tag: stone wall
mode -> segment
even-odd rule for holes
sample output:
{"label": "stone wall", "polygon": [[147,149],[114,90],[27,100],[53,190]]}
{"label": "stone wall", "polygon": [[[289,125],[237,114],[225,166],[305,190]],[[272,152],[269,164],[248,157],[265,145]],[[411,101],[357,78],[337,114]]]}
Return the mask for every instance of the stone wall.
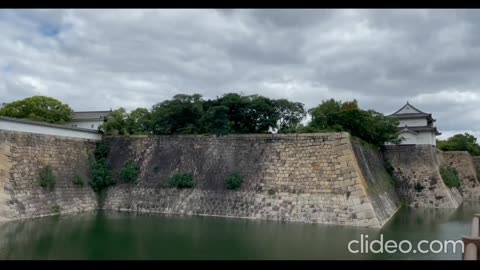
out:
{"label": "stone wall", "polygon": [[445,164],[454,168],[458,171],[459,177],[461,181],[461,188],[463,192],[464,199],[469,200],[476,200],[480,199],[480,184],[477,177],[477,172],[474,159],[467,151],[443,151],[444,164]]}
{"label": "stone wall", "polygon": [[[276,135],[235,135],[222,137],[204,136],[160,136],[125,138],[109,138],[105,142],[111,146],[110,163],[116,175],[127,160],[134,160],[140,165],[141,171],[138,181],[134,184],[118,184],[108,189],[103,207],[105,209],[183,214],[265,219],[304,222],[379,227],[385,223],[399,207],[399,202],[384,172],[378,173],[383,168],[380,154],[372,149],[365,149],[360,145],[352,144],[349,133],[328,133],[322,134]],[[168,178],[177,173],[192,173],[196,184],[194,188],[180,190],[168,186]],[[239,190],[234,191],[225,189],[224,178],[234,172],[238,172],[243,176],[245,181]]]}
{"label": "stone wall", "polygon": [[[95,148],[95,142],[85,140],[18,132],[0,131],[0,220],[35,217],[67,212],[96,209],[97,205],[96,196],[87,183],[88,179],[88,164],[87,153]],[[47,165],[51,166],[56,178],[56,185],[53,191],[46,190],[39,185],[39,171]],[[83,188],[74,186],[73,179],[76,174],[80,175],[86,183]]]}
{"label": "stone wall", "polygon": [[439,168],[444,162],[444,158],[442,152],[430,145],[387,145],[384,152],[385,158],[394,166],[394,173],[396,180],[396,187],[397,193],[404,202],[412,207],[454,208],[457,208],[463,200],[463,197],[459,190],[455,188],[450,189],[444,183],[440,174]]}
{"label": "stone wall", "polygon": [[477,177],[478,180],[480,180],[480,156],[472,156],[473,161]]}

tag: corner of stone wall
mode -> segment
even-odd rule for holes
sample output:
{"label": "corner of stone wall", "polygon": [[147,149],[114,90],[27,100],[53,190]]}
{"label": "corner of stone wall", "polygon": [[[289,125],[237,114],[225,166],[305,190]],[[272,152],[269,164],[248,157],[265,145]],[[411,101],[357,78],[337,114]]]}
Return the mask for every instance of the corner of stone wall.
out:
{"label": "corner of stone wall", "polygon": [[444,160],[443,164],[447,165],[456,169],[459,175],[461,182],[462,196],[467,200],[480,200],[480,185],[477,172],[478,171],[474,157],[471,156],[469,152],[465,151],[444,151],[442,153]]}
{"label": "corner of stone wall", "polygon": [[[459,191],[454,188],[450,189],[444,184],[439,170],[444,158],[438,150],[434,146],[428,145],[389,145],[385,147],[384,155],[394,167],[394,174],[397,180],[396,185],[396,189],[401,199],[411,207],[420,208],[457,208],[462,203],[463,198]],[[417,184],[424,189],[416,189]]]}
{"label": "corner of stone wall", "polygon": [[11,165],[10,158],[9,160],[10,154],[10,145],[7,141],[4,133],[0,133],[0,221],[9,220],[10,215],[9,202],[11,196],[8,191],[9,187],[9,176]]}

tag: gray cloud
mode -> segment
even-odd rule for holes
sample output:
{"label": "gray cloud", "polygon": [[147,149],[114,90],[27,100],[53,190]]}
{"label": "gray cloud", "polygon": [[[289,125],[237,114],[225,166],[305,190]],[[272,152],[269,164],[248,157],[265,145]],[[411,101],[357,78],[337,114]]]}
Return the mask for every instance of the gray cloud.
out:
{"label": "gray cloud", "polygon": [[7,102],[39,94],[51,96],[68,103],[76,110],[96,110],[123,107],[130,109],[138,107],[149,107],[178,93],[199,93],[210,99],[227,92],[255,93],[277,98],[282,97],[302,102],[311,107],[328,98],[347,100],[358,99],[362,107],[391,114],[408,100],[418,107],[433,114],[444,137],[460,132],[470,132],[480,136],[480,75],[480,11],[471,10],[209,10],[4,10],[0,11],[0,102]]}

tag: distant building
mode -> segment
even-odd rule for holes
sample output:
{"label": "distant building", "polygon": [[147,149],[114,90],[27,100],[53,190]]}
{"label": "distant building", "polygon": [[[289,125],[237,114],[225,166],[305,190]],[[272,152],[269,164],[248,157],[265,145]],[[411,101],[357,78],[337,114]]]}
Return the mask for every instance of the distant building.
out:
{"label": "distant building", "polygon": [[112,112],[112,110],[108,111],[90,111],[74,112],[74,114],[71,121],[65,125],[67,126],[86,129],[98,130],[99,126],[108,120]]}
{"label": "distant building", "polygon": [[395,117],[399,119],[398,135],[402,140],[401,144],[426,144],[436,146],[436,136],[441,134],[433,124],[437,119],[432,118],[432,114],[421,111],[413,106],[407,101],[406,105],[405,105],[397,111],[389,116],[391,117]]}
{"label": "distant building", "polygon": [[72,127],[61,125],[53,124],[25,119],[14,118],[8,117],[0,116],[0,131],[20,132],[29,133],[58,136],[63,137],[77,138],[89,140],[93,140],[97,141],[102,139],[102,134],[95,130]]}

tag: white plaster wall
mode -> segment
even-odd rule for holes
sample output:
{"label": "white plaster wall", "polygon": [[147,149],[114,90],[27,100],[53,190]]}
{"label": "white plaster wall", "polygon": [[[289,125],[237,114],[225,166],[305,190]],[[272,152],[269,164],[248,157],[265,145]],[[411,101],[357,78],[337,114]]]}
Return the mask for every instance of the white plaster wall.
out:
{"label": "white plaster wall", "polygon": [[407,132],[403,132],[398,135],[400,139],[401,138],[403,137],[401,144],[417,144],[417,140],[416,135]]}
{"label": "white plaster wall", "polygon": [[401,144],[423,144],[436,145],[436,138],[433,132],[420,132],[416,135],[407,132],[399,133],[399,137],[403,137],[406,139],[401,142]]}
{"label": "white plaster wall", "polygon": [[[103,125],[103,121],[74,121],[74,120],[65,125],[66,126],[71,127],[86,128],[84,129],[98,130],[98,128],[102,123]],[[93,124],[93,128],[92,126]]]}
{"label": "white plaster wall", "polygon": [[407,126],[411,127],[416,126],[427,126],[427,119],[425,118],[420,118],[418,119],[400,119],[400,120],[399,126],[402,127]]}
{"label": "white plaster wall", "polygon": [[13,122],[0,119],[0,130],[23,132],[42,134],[58,136],[78,138],[96,140],[101,140],[103,136],[99,133],[95,133],[84,131],[75,130],[71,130],[60,128],[45,126],[17,122]]}

